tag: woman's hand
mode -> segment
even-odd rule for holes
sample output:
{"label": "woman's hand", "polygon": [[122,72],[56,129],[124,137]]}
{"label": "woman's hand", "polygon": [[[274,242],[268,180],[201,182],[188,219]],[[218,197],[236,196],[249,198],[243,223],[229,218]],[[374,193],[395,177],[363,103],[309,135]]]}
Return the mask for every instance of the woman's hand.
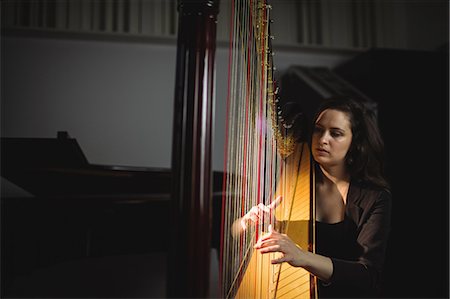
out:
{"label": "woman's hand", "polygon": [[269,232],[261,237],[255,245],[254,247],[263,254],[273,252],[277,252],[281,253],[281,257],[273,259],[270,263],[275,264],[286,262],[295,267],[302,267],[325,282],[329,282],[330,279],[333,272],[333,264],[330,258],[310,252],[301,248],[297,245],[286,235],[273,230],[271,226],[269,226]]}
{"label": "woman's hand", "polygon": [[254,206],[241,218],[240,223],[242,230],[246,230],[249,224],[249,223],[256,224],[261,221],[269,222],[273,214],[274,209],[279,205],[282,200],[282,196],[280,195],[271,203],[267,205],[264,205],[261,203],[256,206]]}
{"label": "woman's hand", "polygon": [[276,258],[271,261],[272,264],[278,264],[286,262],[295,267],[305,267],[306,252],[293,242],[286,234],[282,234],[272,229],[272,225],[269,225],[269,232],[261,237],[255,245],[254,248],[258,250],[263,254],[273,252],[279,252],[283,255],[279,258]]}
{"label": "woman's hand", "polygon": [[262,203],[252,207],[245,215],[234,222],[232,226],[233,226],[232,230],[233,236],[238,236],[242,232],[248,229],[249,226],[257,224],[262,221],[266,223],[269,223],[273,215],[275,208],[280,204],[282,200],[282,196],[280,194],[274,201],[267,205],[263,205]]}

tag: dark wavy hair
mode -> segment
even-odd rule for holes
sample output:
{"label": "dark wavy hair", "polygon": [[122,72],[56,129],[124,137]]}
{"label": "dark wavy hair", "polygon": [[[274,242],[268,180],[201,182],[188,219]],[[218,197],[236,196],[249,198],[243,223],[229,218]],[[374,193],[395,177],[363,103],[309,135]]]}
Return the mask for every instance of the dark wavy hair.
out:
{"label": "dark wavy hair", "polygon": [[[318,117],[324,110],[329,109],[337,110],[346,113],[349,117],[353,138],[345,159],[346,166],[352,179],[373,185],[389,191],[390,187],[388,182],[385,177],[385,160],[384,143],[378,125],[376,113],[359,102],[350,98],[340,97],[335,97],[325,100],[319,107],[313,119],[313,128]],[[312,132],[309,139],[312,140]]]}

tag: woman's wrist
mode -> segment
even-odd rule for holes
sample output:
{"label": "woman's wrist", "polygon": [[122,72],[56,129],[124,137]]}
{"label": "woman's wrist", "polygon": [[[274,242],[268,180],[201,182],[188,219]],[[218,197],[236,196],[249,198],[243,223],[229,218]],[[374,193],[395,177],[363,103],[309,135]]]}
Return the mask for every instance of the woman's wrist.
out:
{"label": "woman's wrist", "polygon": [[324,282],[329,282],[331,278],[333,271],[333,264],[331,258],[320,255],[304,250],[303,249],[304,255],[304,259],[302,262],[303,266],[302,267],[317,277]]}
{"label": "woman's wrist", "polygon": [[297,246],[301,252],[300,259],[299,264],[300,262],[300,266],[306,269],[310,268],[311,266],[311,260],[312,256],[311,255],[312,253],[308,251],[301,248],[301,247],[297,245]]}

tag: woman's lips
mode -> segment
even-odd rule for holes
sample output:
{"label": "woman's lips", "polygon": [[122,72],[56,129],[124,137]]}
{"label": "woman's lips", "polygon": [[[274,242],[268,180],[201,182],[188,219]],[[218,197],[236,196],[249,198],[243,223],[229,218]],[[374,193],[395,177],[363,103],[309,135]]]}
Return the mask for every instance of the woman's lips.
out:
{"label": "woman's lips", "polygon": [[329,154],[329,152],[328,151],[324,149],[316,148],[317,153],[320,154]]}

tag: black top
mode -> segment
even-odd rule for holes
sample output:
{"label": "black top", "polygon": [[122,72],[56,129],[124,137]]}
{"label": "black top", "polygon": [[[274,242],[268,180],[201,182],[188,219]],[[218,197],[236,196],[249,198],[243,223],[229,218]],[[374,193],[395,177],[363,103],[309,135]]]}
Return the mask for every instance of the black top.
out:
{"label": "black top", "polygon": [[342,241],[346,239],[345,228],[345,222],[343,221],[337,223],[331,224],[317,221],[316,224],[317,237],[316,240],[316,249],[317,253],[328,257],[345,258],[345,245],[347,243]]}
{"label": "black top", "polygon": [[391,203],[391,196],[389,192],[360,183],[351,182],[348,194],[344,220],[338,223],[331,224],[316,222],[316,253],[332,258],[333,266],[333,273],[328,284],[319,281],[319,298],[379,297],[380,293],[380,277],[382,272],[390,227]]}
{"label": "black top", "polygon": [[[344,260],[355,261],[357,258],[356,249],[357,247],[355,237],[355,225],[351,226],[351,221],[347,216],[343,221],[331,224],[322,222],[316,222],[316,253],[332,258],[335,258]],[[333,284],[327,284],[319,281],[318,289],[320,298],[328,298],[349,297],[349,292],[352,293],[350,289],[337,286]]]}

